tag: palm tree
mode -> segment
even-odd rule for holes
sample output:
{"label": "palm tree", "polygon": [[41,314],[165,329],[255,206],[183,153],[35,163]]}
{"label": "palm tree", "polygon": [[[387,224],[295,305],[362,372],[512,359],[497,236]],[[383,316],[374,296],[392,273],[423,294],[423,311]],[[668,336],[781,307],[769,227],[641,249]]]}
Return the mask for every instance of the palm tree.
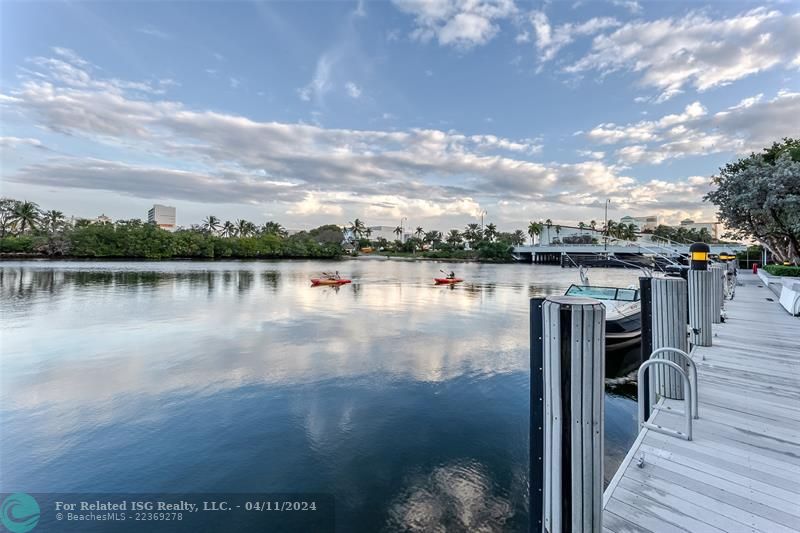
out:
{"label": "palm tree", "polygon": [[24,234],[28,230],[35,230],[39,222],[40,212],[38,205],[36,203],[28,201],[17,202],[12,213],[12,222],[20,234]]}
{"label": "palm tree", "polygon": [[546,219],[544,224],[549,227],[553,225],[553,224],[552,220],[548,218],[549,219]]}
{"label": "palm tree", "polygon": [[418,226],[415,231],[414,234],[418,239],[421,239],[425,232],[421,226]]}
{"label": "palm tree", "polygon": [[462,236],[460,232],[456,229],[452,229],[448,234],[446,240],[447,243],[453,246],[458,246],[462,241]]}
{"label": "palm tree", "polygon": [[597,223],[595,220],[591,220],[589,224],[589,227],[593,230],[595,230],[597,225]]}
{"label": "palm tree", "polygon": [[268,221],[262,226],[261,231],[263,234],[272,235],[276,235],[282,237],[287,237],[287,232],[283,226],[279,223],[272,221]]}
{"label": "palm tree", "polygon": [[42,213],[42,220],[44,224],[44,228],[50,233],[54,233],[58,231],[63,227],[65,219],[64,215],[62,212],[55,210],[50,210]]}
{"label": "palm tree", "polygon": [[606,223],[605,232],[607,237],[616,235],[617,228],[617,224],[612,220],[608,220]]}
{"label": "palm tree", "polygon": [[525,241],[525,232],[519,229],[518,229],[513,232],[512,237],[511,243],[514,245],[519,246],[523,245]]}
{"label": "palm tree", "polygon": [[541,232],[542,228],[542,224],[531,221],[528,227],[528,233],[531,238],[531,244],[533,245],[535,240],[535,236],[538,236]]}
{"label": "palm tree", "polygon": [[496,224],[490,223],[485,226],[484,232],[484,236],[487,240],[492,241],[494,240],[498,233],[497,231]]}
{"label": "palm tree", "polygon": [[626,228],[626,239],[631,241],[635,241],[637,238],[636,231],[636,227],[633,223],[629,223]]}
{"label": "palm tree", "polygon": [[213,234],[217,233],[220,228],[220,221],[215,215],[210,215],[204,220],[203,224],[202,229],[207,232]]}
{"label": "palm tree", "polygon": [[236,234],[236,226],[230,221],[225,221],[222,227],[221,232],[222,236],[228,238],[234,237]]}
{"label": "palm tree", "polygon": [[351,229],[353,233],[356,238],[360,239],[366,228],[364,222],[357,218],[351,223]]}
{"label": "palm tree", "polygon": [[364,234],[368,240],[369,239],[370,239],[372,232],[371,228],[369,228],[368,227],[364,230]]}
{"label": "palm tree", "polygon": [[583,231],[586,227],[586,224],[582,221],[581,220],[578,224],[579,229],[580,229],[582,233]]}
{"label": "palm tree", "polygon": [[393,231],[393,232],[397,237],[398,240],[400,240],[403,233],[403,229],[401,226],[397,226]]}

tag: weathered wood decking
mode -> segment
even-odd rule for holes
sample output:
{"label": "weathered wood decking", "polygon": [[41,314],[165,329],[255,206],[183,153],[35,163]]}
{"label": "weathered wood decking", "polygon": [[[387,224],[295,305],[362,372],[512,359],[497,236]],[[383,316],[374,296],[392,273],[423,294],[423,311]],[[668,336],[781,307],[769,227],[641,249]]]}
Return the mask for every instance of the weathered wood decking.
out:
{"label": "weathered wood decking", "polygon": [[[793,318],[777,303],[777,299],[754,274],[740,274],[734,300],[726,302],[727,322],[714,325],[713,347],[697,347],[692,355],[698,367],[699,393],[699,419],[694,421],[692,442],[644,429],[605,492],[603,521],[604,531],[619,533],[639,531],[744,532],[762,531],[771,533],[800,531],[800,318]],[[657,424],[683,430],[684,418],[661,409],[654,418]],[[683,401],[666,400],[664,406],[683,410]]]}

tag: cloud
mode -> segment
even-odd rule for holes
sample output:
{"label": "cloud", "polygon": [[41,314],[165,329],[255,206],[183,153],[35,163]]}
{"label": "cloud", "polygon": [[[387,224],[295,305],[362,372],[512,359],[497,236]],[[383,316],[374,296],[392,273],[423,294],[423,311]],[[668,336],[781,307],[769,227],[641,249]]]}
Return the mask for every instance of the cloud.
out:
{"label": "cloud", "polygon": [[362,91],[354,82],[350,81],[345,84],[345,88],[347,93],[351,98],[357,99],[362,95]]}
{"label": "cloud", "polygon": [[638,1],[634,0],[611,0],[611,4],[618,7],[622,7],[626,9],[633,14],[637,14],[641,12],[642,8]]}
{"label": "cloud", "polygon": [[423,42],[428,42],[435,38],[440,45],[461,48],[469,48],[487,43],[500,31],[497,21],[509,18],[517,12],[514,0],[393,0],[394,5],[401,11],[414,16],[416,27],[411,33],[411,38]]}
{"label": "cloud", "polygon": [[[122,154],[117,162],[80,155],[42,158],[3,175],[4,180],[55,187],[110,191],[150,199],[159,198],[197,202],[256,203],[278,202],[295,215],[335,214],[343,210],[391,218],[404,211],[439,216],[475,213],[486,202],[508,201],[598,207],[607,196],[625,203],[636,197],[671,205],[696,206],[700,196],[687,193],[687,183],[653,200],[633,177],[625,175],[625,167],[605,163],[590,153],[590,160],[571,163],[535,161],[542,147],[539,139],[511,139],[489,134],[467,135],[453,130],[419,129],[392,131],[327,128],[308,124],[255,121],[243,116],[196,109],[134,89],[136,83],[97,79],[93,74],[61,76],[65,72],[61,64],[43,61],[43,78],[34,75],[0,98],[4,104],[25,115],[38,127],[114,148],[119,153],[130,151],[130,162]],[[665,117],[657,123],[664,127],[700,118],[700,109],[691,106],[681,115]],[[159,163],[139,164],[142,154]],[[741,110],[755,111],[764,101]]]}
{"label": "cloud", "polygon": [[139,28],[135,31],[148,35],[162,39],[171,39],[173,36],[159,29],[152,25],[146,25]]}
{"label": "cloud", "polygon": [[46,149],[40,140],[32,138],[24,138],[9,136],[0,137],[0,148],[17,148],[21,146],[30,146],[32,147]]}
{"label": "cloud", "polygon": [[664,18],[651,21],[635,20],[622,26],[612,33],[595,36],[590,52],[567,68],[566,72],[577,73],[597,71],[603,74],[619,71],[628,71],[639,74],[641,85],[659,90],[657,102],[667,100],[684,91],[688,85],[702,92],[769,69],[787,65],[800,60],[800,14],[786,15],[776,10],[758,8],[732,17],[715,19],[702,12],[692,12],[681,18]]}
{"label": "cloud", "polygon": [[314,99],[320,102],[326,93],[331,90],[332,84],[330,80],[332,71],[332,67],[335,62],[334,57],[329,53],[322,54],[317,62],[312,80],[305,86],[297,90],[301,100],[308,101]]}
{"label": "cloud", "polygon": [[711,114],[698,101],[688,105],[682,113],[666,115],[656,121],[642,121],[621,125],[611,123],[601,124],[586,133],[586,137],[600,144],[625,144],[615,152],[622,164],[660,164],[668,159],[725,152],[742,154],[760,149],[783,137],[797,135],[797,118],[800,114],[800,93],[781,91],[774,98],[765,101],[762,94],[743,99],[739,103],[724,110]]}
{"label": "cloud", "polygon": [[241,79],[234,77],[229,77],[229,85],[232,89],[236,89],[240,87],[242,82]]}
{"label": "cloud", "polygon": [[[573,42],[576,37],[592,35],[606,29],[620,26],[620,22],[613,18],[607,17],[593,18],[579,24],[568,23],[553,27],[544,11],[533,11],[527,16],[535,35],[535,44],[538,51],[540,61],[544,62],[552,60],[562,48]],[[526,30],[517,37],[517,42],[526,42],[530,39]]]}

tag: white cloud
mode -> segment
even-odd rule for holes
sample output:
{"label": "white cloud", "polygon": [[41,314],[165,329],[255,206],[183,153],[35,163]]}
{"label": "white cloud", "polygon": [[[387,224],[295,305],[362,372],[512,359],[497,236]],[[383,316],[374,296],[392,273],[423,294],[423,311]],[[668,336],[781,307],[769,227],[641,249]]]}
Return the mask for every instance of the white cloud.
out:
{"label": "white cloud", "polygon": [[532,26],[535,37],[535,44],[539,54],[539,59],[543,62],[553,59],[561,49],[574,41],[576,37],[592,35],[606,29],[619,26],[620,22],[613,18],[605,17],[593,18],[581,23],[568,23],[552,27],[546,14],[542,11],[533,11],[528,15],[529,21]]}
{"label": "white cloud", "polygon": [[493,38],[499,30],[498,21],[509,18],[517,12],[514,0],[434,0],[430,1],[414,0],[392,0],[398,9],[415,17],[416,28],[411,32],[411,38],[425,43],[435,38],[440,45],[467,48],[485,44]]}
{"label": "white cloud", "polygon": [[146,25],[135,30],[141,33],[152,36],[162,39],[171,39],[172,37],[171,35],[159,29],[152,25]]}
{"label": "white cloud", "polygon": [[362,92],[361,88],[352,81],[348,81],[345,85],[346,92],[351,98],[356,99],[360,98]]}
{"label": "white cloud", "polygon": [[595,36],[591,51],[566,69],[567,72],[578,73],[597,71],[604,74],[621,70],[637,73],[643,85],[657,89],[660,93],[656,101],[664,101],[682,92],[688,85],[702,92],[772,68],[787,65],[797,58],[800,45],[800,14],[784,14],[776,10],[759,8],[728,18],[712,18],[704,12],[692,12],[681,18],[666,18],[649,21],[636,20],[628,23],[611,33]]}
{"label": "white cloud", "polygon": [[241,83],[242,83],[240,79],[235,77],[229,77],[229,85],[232,89],[236,89],[240,87]]}
{"label": "white cloud", "polygon": [[800,93],[780,92],[772,99],[765,102],[762,94],[747,98],[723,111],[710,114],[698,101],[688,105],[682,113],[666,115],[658,120],[637,122],[621,125],[611,123],[601,124],[586,133],[587,138],[602,144],[625,144],[615,152],[623,164],[658,164],[672,158],[724,152],[739,154],[758,150],[785,136],[797,135],[797,118],[800,114]]}
{"label": "white cloud", "polygon": [[321,102],[324,96],[332,87],[331,78],[334,59],[330,53],[326,53],[321,55],[317,62],[312,80],[304,87],[298,89],[298,94],[301,100],[308,101],[315,99],[318,103]]}
{"label": "white cloud", "polygon": [[633,14],[637,14],[641,12],[642,8],[638,1],[634,0],[611,0],[612,5],[619,7],[623,7]]}
{"label": "white cloud", "polygon": [[[180,102],[165,100],[133,88],[136,84],[75,75],[63,76],[64,70],[58,63],[42,62],[46,79],[33,76],[1,98],[4,104],[29,117],[39,127],[115,148],[122,153],[129,149],[134,162],[144,153],[162,163],[145,165],[121,160],[111,161],[85,156],[43,157],[3,176],[3,180],[54,187],[112,191],[148,199],[159,198],[197,202],[256,203],[278,202],[297,216],[367,212],[390,218],[413,209],[431,216],[453,216],[475,212],[476,206],[501,200],[529,204],[600,206],[606,196],[633,203],[632,198],[676,209],[696,204],[700,196],[691,193],[691,184],[660,186],[663,196],[648,197],[647,186],[624,174],[626,168],[603,162],[597,154],[586,154],[590,160],[573,163],[535,161],[534,157],[541,149],[540,139],[511,139],[489,134],[464,135],[456,131],[421,129],[394,131],[337,129],[299,123],[259,122],[241,116],[189,108]],[[661,129],[685,126],[676,117],[686,123],[707,118],[700,107],[690,106],[681,114],[658,120]],[[755,112],[764,101],[743,110]],[[664,135],[657,127],[652,134]]]}

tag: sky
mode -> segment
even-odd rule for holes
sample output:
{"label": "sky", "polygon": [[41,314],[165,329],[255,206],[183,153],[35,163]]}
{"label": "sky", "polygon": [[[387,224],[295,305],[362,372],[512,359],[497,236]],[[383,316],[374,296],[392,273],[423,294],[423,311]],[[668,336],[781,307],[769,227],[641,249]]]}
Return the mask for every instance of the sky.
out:
{"label": "sky", "polygon": [[800,5],[792,2],[642,2],[635,0],[528,2],[509,0],[385,0],[311,2],[0,2],[0,194],[80,217],[144,218],[153,202],[175,206],[179,225],[197,224],[210,214],[228,220],[278,221],[291,230],[362,219],[369,225],[405,225],[445,230],[479,220],[481,212],[502,230],[524,229],[531,220],[551,219],[562,224],[603,220],[606,200],[610,200],[609,218],[659,214],[665,222],[714,220],[714,207],[702,201],[712,175],[727,162],[787,136],[800,137]]}

